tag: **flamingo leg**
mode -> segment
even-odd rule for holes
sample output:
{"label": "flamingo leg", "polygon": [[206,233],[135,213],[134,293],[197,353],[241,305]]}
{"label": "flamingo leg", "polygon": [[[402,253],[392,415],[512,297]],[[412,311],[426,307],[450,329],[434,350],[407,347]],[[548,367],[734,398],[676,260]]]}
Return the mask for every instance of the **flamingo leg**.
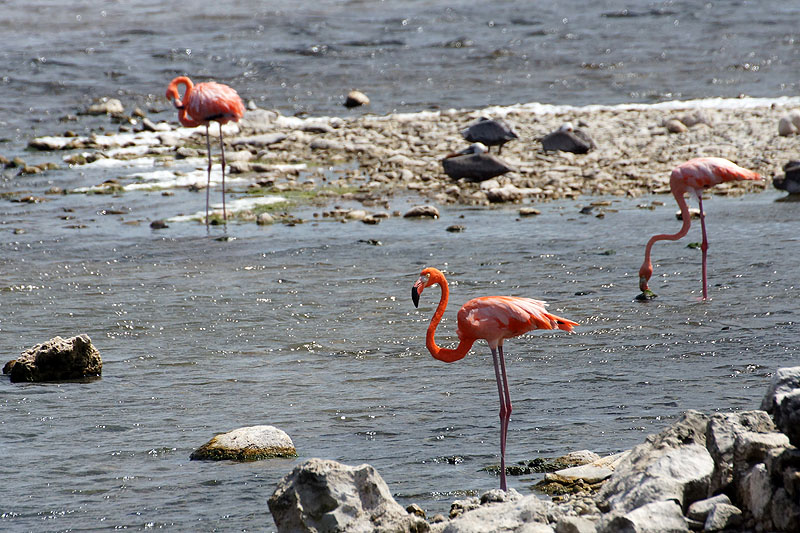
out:
{"label": "flamingo leg", "polygon": [[209,126],[210,125],[206,124],[207,155],[208,159],[207,176],[206,201],[206,215],[205,219],[208,232],[209,224],[209,210],[211,177],[212,162],[209,130]]}
{"label": "flamingo leg", "polygon": [[707,253],[709,246],[706,230],[705,221],[705,216],[702,204],[702,194],[698,194],[699,211],[702,233],[702,241],[701,245],[702,255],[702,284],[703,288],[702,292],[704,301],[708,299],[707,278]]}
{"label": "flamingo leg", "polygon": [[501,485],[501,490],[506,491],[507,489],[505,459],[506,440],[508,425],[512,409],[508,384],[505,368],[502,346],[498,346],[499,354],[497,349],[490,347],[492,352],[500,402],[500,410],[499,414],[501,425],[500,443],[501,445],[501,465],[500,469]]}
{"label": "flamingo leg", "polygon": [[220,137],[221,156],[222,174],[222,189],[223,211],[223,216],[225,227],[227,224],[227,219],[225,199],[225,168],[226,164],[225,159],[224,145],[222,127],[222,123],[219,123]]}

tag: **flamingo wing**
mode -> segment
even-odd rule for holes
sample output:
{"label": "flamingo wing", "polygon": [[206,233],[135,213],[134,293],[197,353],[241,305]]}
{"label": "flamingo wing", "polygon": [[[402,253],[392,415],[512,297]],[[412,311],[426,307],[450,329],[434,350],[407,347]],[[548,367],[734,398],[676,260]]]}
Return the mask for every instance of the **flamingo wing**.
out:
{"label": "flamingo wing", "polygon": [[459,338],[485,339],[490,342],[499,342],[507,338],[518,336],[535,329],[561,329],[567,331],[572,331],[572,327],[578,324],[546,312],[546,302],[528,298],[500,296],[474,298],[468,302],[458,311],[458,332]]}
{"label": "flamingo wing", "polygon": [[194,86],[189,96],[189,101],[184,103],[190,116],[199,122],[206,123],[212,120],[225,123],[231,120],[237,121],[243,117],[245,110],[244,104],[236,91],[227,85],[214,82],[204,82]]}
{"label": "flamingo wing", "polygon": [[743,180],[757,180],[762,179],[758,173],[741,167],[726,159],[715,157],[703,157],[690,160],[680,165],[673,170],[674,179],[681,180],[685,186],[698,191],[724,182]]}

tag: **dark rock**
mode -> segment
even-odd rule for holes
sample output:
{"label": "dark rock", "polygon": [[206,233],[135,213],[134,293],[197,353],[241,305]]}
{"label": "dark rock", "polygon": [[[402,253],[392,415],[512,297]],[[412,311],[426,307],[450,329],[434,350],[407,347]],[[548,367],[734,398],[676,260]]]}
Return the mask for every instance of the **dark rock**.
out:
{"label": "dark rock", "polygon": [[99,353],[92,343],[88,335],[83,334],[66,340],[58,336],[46,342],[34,346],[23,352],[17,359],[6,364],[4,368],[4,374],[10,374],[11,382],[34,382],[66,380],[100,376],[102,369],[102,361]]}
{"label": "dark rock", "polygon": [[404,214],[404,218],[430,218],[437,219],[440,215],[438,210],[435,206],[429,205],[422,205],[413,207]]}
{"label": "dark rock", "polygon": [[165,220],[155,220],[150,223],[150,228],[155,230],[168,228],[169,227]]}
{"label": "dark rock", "polygon": [[773,186],[777,189],[785,191],[791,194],[800,194],[800,161],[792,160],[787,163],[783,168],[784,172],[783,176],[776,176],[773,180]]}
{"label": "dark rock", "polygon": [[369,105],[370,101],[368,97],[363,92],[356,90],[351,90],[348,94],[343,105],[346,107],[351,108],[367,105]]}

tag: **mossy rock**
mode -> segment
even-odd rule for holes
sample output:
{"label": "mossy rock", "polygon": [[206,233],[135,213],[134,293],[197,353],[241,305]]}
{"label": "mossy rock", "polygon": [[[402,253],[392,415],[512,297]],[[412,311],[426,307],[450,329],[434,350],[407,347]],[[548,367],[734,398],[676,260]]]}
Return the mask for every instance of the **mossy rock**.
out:
{"label": "mossy rock", "polygon": [[241,428],[215,436],[208,442],[193,452],[189,458],[193,460],[229,460],[243,462],[274,458],[296,457],[297,453],[291,438],[283,431],[270,425],[260,425]]}

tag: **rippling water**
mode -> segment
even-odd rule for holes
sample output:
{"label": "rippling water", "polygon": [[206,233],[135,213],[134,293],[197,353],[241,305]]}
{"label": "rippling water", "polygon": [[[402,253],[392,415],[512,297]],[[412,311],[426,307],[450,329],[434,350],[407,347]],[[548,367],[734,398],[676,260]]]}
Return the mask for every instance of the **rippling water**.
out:
{"label": "rippling water", "polygon": [[[629,448],[688,408],[725,411],[756,408],[774,368],[796,364],[798,203],[780,202],[778,192],[708,200],[711,302],[699,302],[700,252],[685,245],[700,238],[697,227],[682,242],[656,244],[655,302],[633,302],[644,244],[651,233],[678,230],[671,198],[651,212],[637,207],[654,199],[614,200],[604,219],[578,214],[581,201],[544,204],[538,217],[519,219],[516,208],[481,209],[445,207],[440,222],[388,219],[378,226],[320,221],[293,226],[231,225],[228,242],[213,240],[196,224],[175,224],[161,233],[128,222],[172,212],[177,201],[197,206],[199,196],[184,190],[166,198],[156,193],[54,196],[41,205],[0,201],[0,348],[6,359],[55,335],[89,334],[105,360],[103,378],[89,383],[13,384],[0,379],[0,440],[4,446],[0,495],[0,530],[39,531],[164,528],[172,530],[265,530],[273,526],[265,503],[279,479],[305,458],[321,457],[376,466],[402,504],[417,502],[430,513],[446,512],[452,499],[498,486],[498,478],[480,469],[498,462],[498,402],[489,352],[481,341],[466,359],[448,366],[432,359],[423,346],[426,324],[436,304],[436,290],[424,293],[419,311],[410,303],[409,288],[424,265],[442,267],[450,278],[452,303],[437,337],[441,345],[455,344],[454,319],[458,306],[474,296],[496,293],[547,299],[553,311],[582,323],[574,334],[541,332],[506,343],[514,409],[509,436],[509,462],[586,448],[605,454]],[[216,2],[181,12],[162,2],[86,3],[70,10],[51,2],[11,2],[4,5],[1,61],[3,153],[20,154],[31,134],[61,132],[60,116],[77,111],[95,96],[112,95],[159,110],[166,81],[178,72],[233,83],[246,98],[287,113],[340,114],[342,95],[354,85],[369,93],[375,113],[535,101],[560,104],[612,103],[746,94],[769,97],[795,94],[798,46],[793,39],[798,6],[738,3],[664,2],[633,7],[617,1],[530,7],[528,3],[504,2],[478,11],[468,2],[320,2],[291,6],[269,2]],[[218,432],[255,424],[274,424],[290,433],[301,457],[244,464],[189,462],[189,453]],[[22,177],[3,174],[0,187],[40,194],[54,183],[67,189],[99,183],[101,170]],[[537,477],[509,478],[510,485],[526,493]],[[416,200],[411,197],[392,201],[400,211]],[[463,234],[444,231],[452,223],[466,226]]]}

